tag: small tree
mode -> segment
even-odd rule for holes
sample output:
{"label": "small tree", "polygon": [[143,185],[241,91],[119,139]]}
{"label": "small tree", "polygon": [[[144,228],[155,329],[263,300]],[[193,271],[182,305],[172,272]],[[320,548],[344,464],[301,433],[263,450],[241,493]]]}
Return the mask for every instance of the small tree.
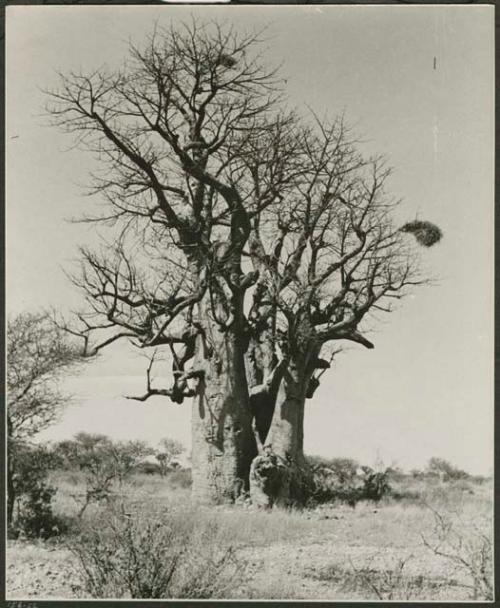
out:
{"label": "small tree", "polygon": [[65,459],[71,465],[76,466],[85,473],[86,490],[84,502],[79,513],[80,518],[91,502],[110,501],[113,493],[113,488],[116,482],[122,483],[128,478],[145,456],[155,453],[144,441],[130,441],[114,442],[108,437],[104,435],[81,432],[76,435],[73,441],[64,441],[59,444]]}
{"label": "small tree", "polygon": [[70,462],[84,472],[86,485],[84,502],[78,514],[81,518],[89,504],[103,500],[110,500],[114,481],[117,475],[115,462],[112,456],[112,442],[107,436],[98,434],[90,434],[82,432],[75,436],[72,449],[66,451],[66,456]]}
{"label": "small tree", "polygon": [[438,457],[432,457],[429,461],[427,468],[428,472],[434,475],[437,475],[444,480],[457,479],[463,479],[469,477],[468,473],[456,467],[446,460]]}
{"label": "small tree", "polygon": [[184,446],[178,441],[169,438],[165,438],[160,441],[160,450],[155,455],[156,458],[160,466],[160,472],[163,477],[167,472],[172,465],[176,456],[182,454],[185,450]]}
{"label": "small tree", "polygon": [[7,330],[7,379],[8,435],[13,440],[24,440],[29,439],[55,421],[68,397],[59,390],[58,382],[63,371],[80,359],[80,350],[68,341],[68,334],[55,326],[47,313],[23,313],[9,319]]}
{"label": "small tree", "polygon": [[128,478],[137,468],[139,464],[143,461],[145,457],[150,456],[154,454],[154,449],[145,442],[136,440],[132,440],[113,443],[111,446],[111,456],[114,461],[116,473],[120,484]]}
{"label": "small tree", "polygon": [[16,456],[27,443],[38,433],[55,421],[69,397],[59,390],[59,381],[62,373],[70,366],[80,360],[79,351],[68,340],[68,334],[55,327],[47,313],[23,313],[8,319],[7,332],[7,413],[8,463],[7,486],[8,495],[7,508],[7,518],[9,525],[12,521],[13,511],[19,489],[14,479],[17,467]]}

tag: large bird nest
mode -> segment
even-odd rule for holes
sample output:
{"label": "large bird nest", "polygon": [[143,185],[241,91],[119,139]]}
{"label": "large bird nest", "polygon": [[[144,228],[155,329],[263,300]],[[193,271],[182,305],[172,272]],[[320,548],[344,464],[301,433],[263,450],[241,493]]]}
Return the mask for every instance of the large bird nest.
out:
{"label": "large bird nest", "polygon": [[220,65],[226,68],[233,68],[236,64],[237,62],[235,58],[227,54],[221,53],[218,59],[219,66]]}
{"label": "large bird nest", "polygon": [[414,220],[403,225],[400,229],[402,232],[411,233],[415,238],[419,244],[426,247],[430,247],[439,242],[443,235],[439,227],[432,223],[427,221]]}

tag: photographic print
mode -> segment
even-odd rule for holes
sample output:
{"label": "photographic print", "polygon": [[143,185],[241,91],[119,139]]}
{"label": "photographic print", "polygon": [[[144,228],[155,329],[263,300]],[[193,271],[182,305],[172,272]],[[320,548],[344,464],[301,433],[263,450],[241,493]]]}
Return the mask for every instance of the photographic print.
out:
{"label": "photographic print", "polygon": [[494,8],[490,6],[277,6],[116,6],[9,6],[6,11],[6,268],[7,600],[16,601],[101,599],[146,600],[493,601]]}

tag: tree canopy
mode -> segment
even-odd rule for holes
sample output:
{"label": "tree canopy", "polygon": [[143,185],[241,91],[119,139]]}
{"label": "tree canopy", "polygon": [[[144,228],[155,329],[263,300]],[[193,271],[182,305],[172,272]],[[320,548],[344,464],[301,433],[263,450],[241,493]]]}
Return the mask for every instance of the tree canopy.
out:
{"label": "tree canopy", "polygon": [[10,318],[7,324],[7,415],[9,438],[21,440],[28,439],[51,424],[57,417],[64,404],[69,400],[69,396],[60,391],[59,384],[61,374],[65,369],[81,360],[80,348],[68,340],[68,335],[53,324],[50,313],[22,313]]}

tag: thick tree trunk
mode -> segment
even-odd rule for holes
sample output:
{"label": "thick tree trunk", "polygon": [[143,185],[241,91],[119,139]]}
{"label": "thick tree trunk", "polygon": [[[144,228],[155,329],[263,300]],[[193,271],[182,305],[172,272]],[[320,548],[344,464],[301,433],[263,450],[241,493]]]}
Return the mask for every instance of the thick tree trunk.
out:
{"label": "thick tree trunk", "polygon": [[198,395],[193,399],[192,414],[192,453],[193,499],[198,502],[207,503],[225,503],[232,502],[249,490],[249,475],[251,463],[256,454],[256,444],[253,432],[244,362],[244,347],[241,337],[229,331],[223,333],[214,323],[210,328],[210,344],[200,337],[199,351],[203,350],[205,373],[198,386]]}
{"label": "thick tree trunk", "polygon": [[307,381],[304,366],[291,359],[278,391],[274,413],[266,443],[272,445],[273,452],[287,460],[294,460],[302,456],[303,446],[303,436],[301,426],[303,418]]}
{"label": "thick tree trunk", "polygon": [[[257,451],[252,425],[244,357],[246,349],[244,330],[243,291],[230,293],[222,280],[213,277],[203,298],[197,305],[196,322],[200,332],[196,339],[193,367],[202,371],[198,381],[197,393],[192,402],[192,497],[194,501],[208,504],[231,503],[249,489],[249,472],[251,463]],[[207,270],[207,261],[194,254],[189,261],[192,279],[196,285]],[[233,268],[236,283],[242,278],[238,258],[228,260],[224,265],[226,269]]]}
{"label": "thick tree trunk", "polygon": [[273,416],[263,451],[252,463],[251,480],[251,501],[260,506],[270,507],[274,505],[302,505],[307,498],[308,473],[303,451],[303,430],[306,393],[310,377],[307,367],[301,360],[290,360],[277,394]]}
{"label": "thick tree trunk", "polygon": [[283,366],[278,364],[277,358],[274,352],[274,337],[267,332],[263,332],[260,340],[255,338],[251,339],[245,360],[250,397],[250,407],[254,422],[254,431],[260,444],[264,445],[266,441],[273,417],[277,393],[282,378]]}

